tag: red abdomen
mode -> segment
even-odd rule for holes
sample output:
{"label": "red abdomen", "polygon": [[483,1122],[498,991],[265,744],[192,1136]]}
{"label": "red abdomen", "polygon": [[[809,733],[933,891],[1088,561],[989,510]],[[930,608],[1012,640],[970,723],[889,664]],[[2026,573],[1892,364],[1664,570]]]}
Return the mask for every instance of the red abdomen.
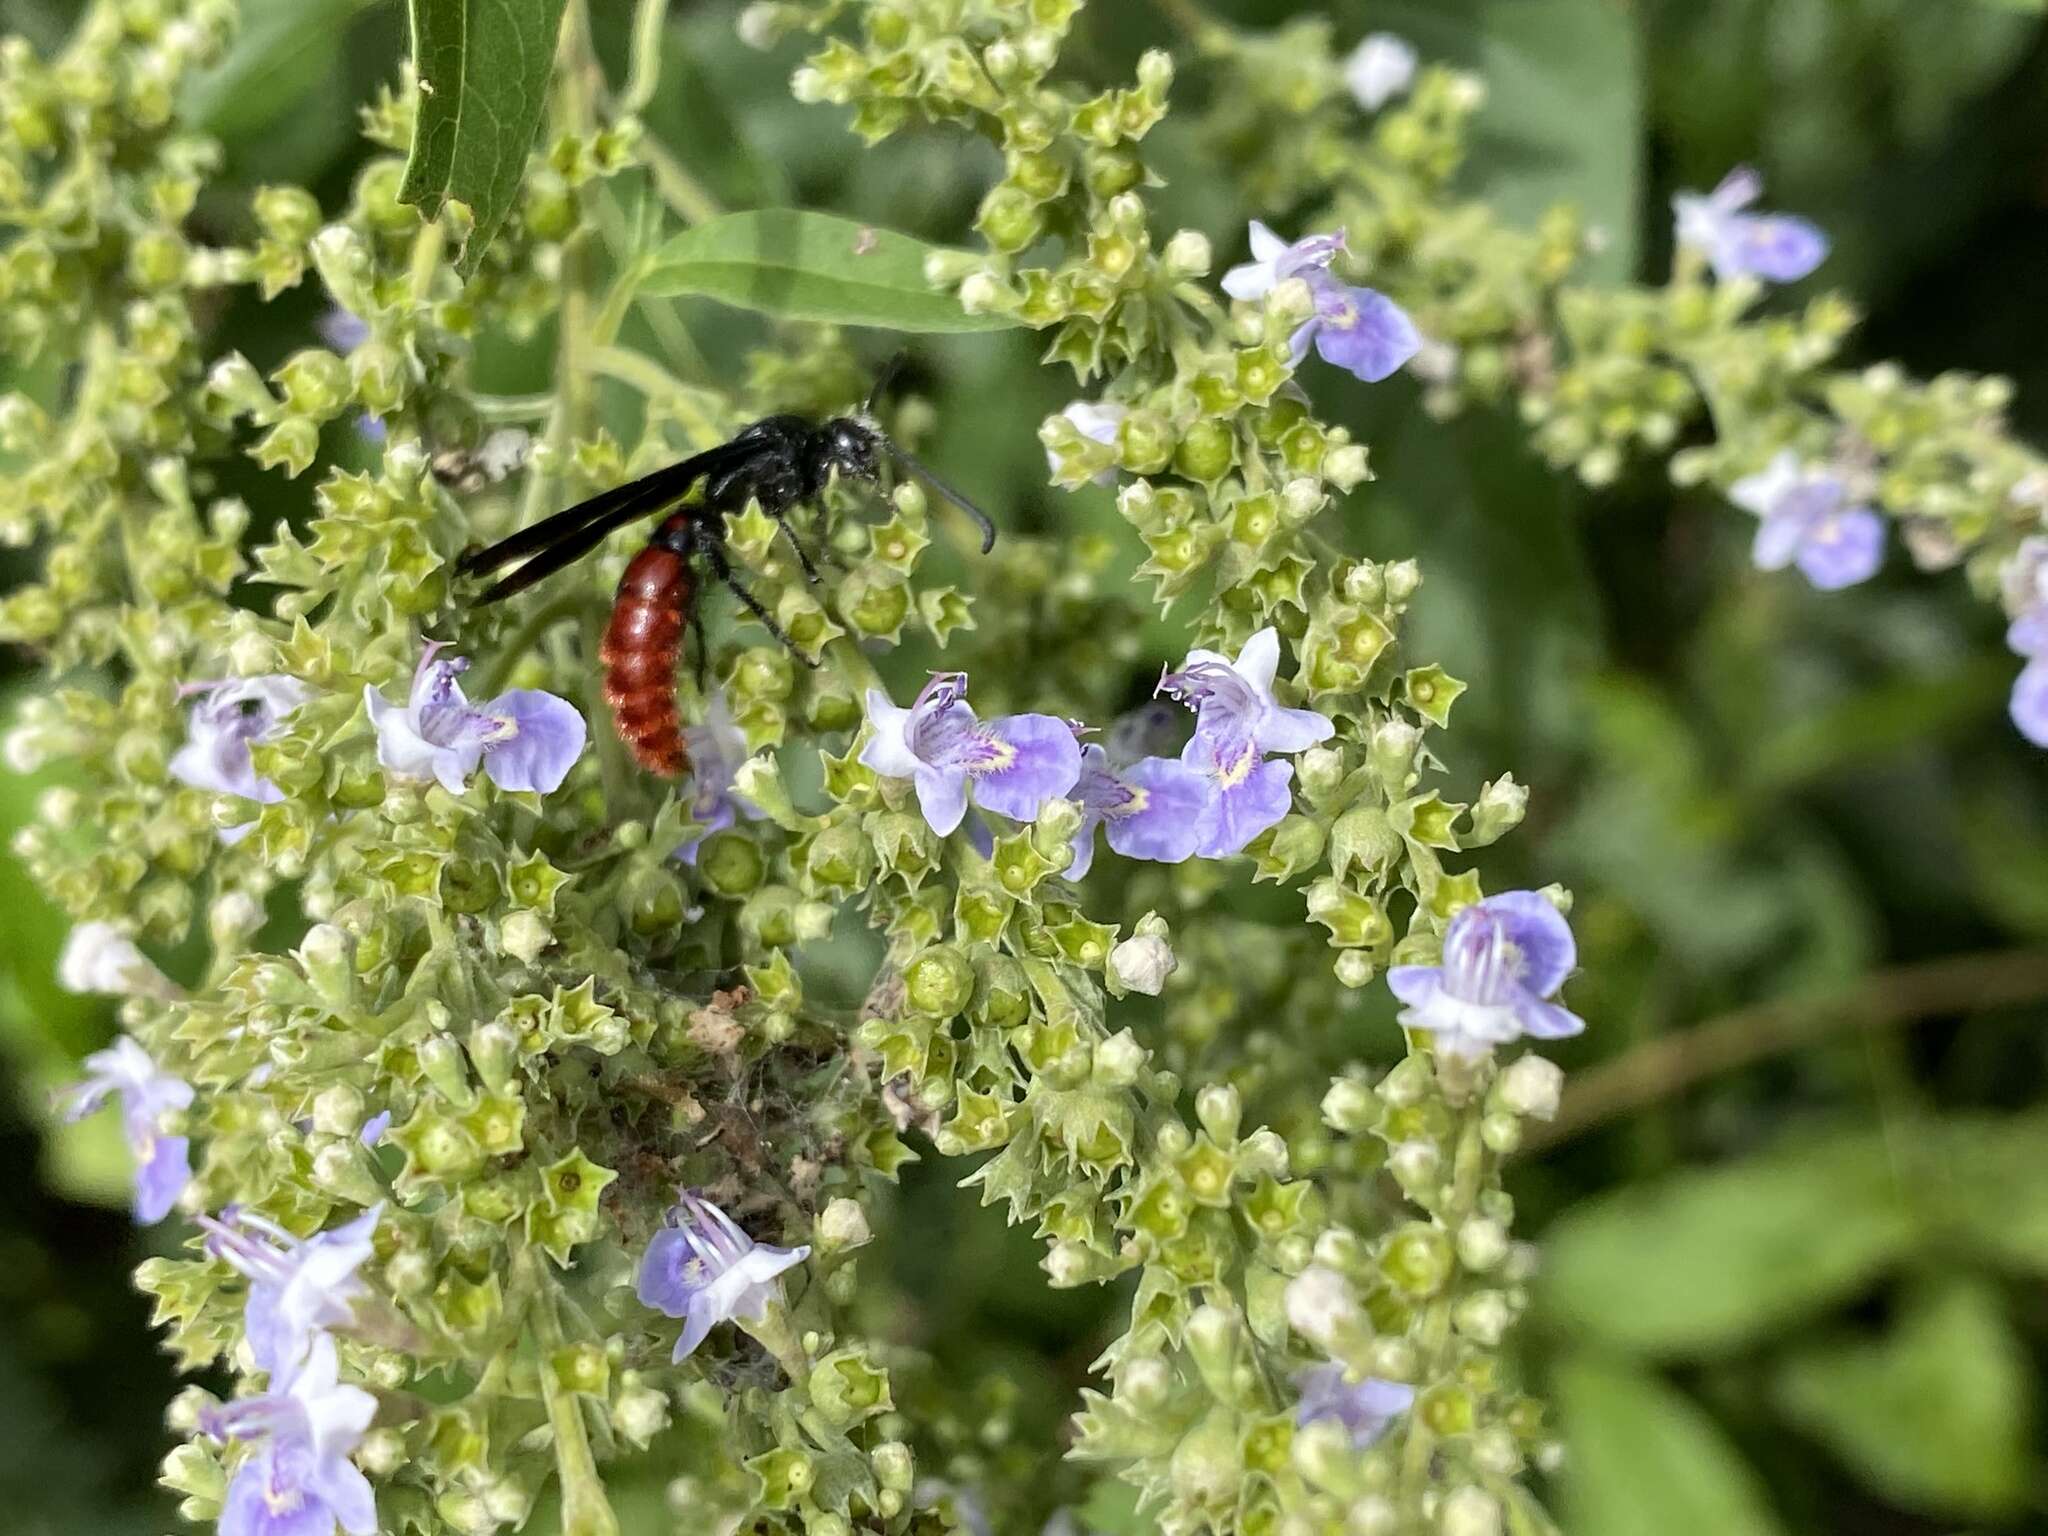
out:
{"label": "red abdomen", "polygon": [[617,732],[639,763],[650,772],[667,777],[679,776],[690,763],[678,716],[675,669],[687,607],[692,593],[692,574],[686,559],[674,551],[651,544],[632,559],[622,578],[599,653],[605,676],[605,694],[614,714]]}

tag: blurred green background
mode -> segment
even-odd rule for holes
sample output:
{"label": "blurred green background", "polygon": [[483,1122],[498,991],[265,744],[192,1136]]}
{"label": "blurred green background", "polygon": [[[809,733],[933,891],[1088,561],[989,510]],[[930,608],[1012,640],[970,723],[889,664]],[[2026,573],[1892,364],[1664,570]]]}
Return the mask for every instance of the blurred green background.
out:
{"label": "blurred green background", "polygon": [[[1526,1230],[1549,1250],[1525,1368],[1557,1405],[1571,1460],[1555,1494],[1573,1536],[1991,1533],[2048,1530],[2048,1446],[2039,1412],[2048,1323],[2048,762],[2007,727],[2001,618],[1960,585],[1892,566],[1872,585],[1832,596],[1747,569],[1748,520],[1710,497],[1674,494],[1655,466],[1596,496],[1546,472],[1507,415],[1430,422],[1407,380],[1368,390],[1325,368],[1311,382],[1323,413],[1369,440],[1380,480],[1355,498],[1347,538],[1374,556],[1417,555],[1427,572],[1410,645],[1471,683],[1450,732],[1454,789],[1507,769],[1535,790],[1528,825],[1484,862],[1489,888],[1563,880],[1575,889],[1584,972],[1570,998],[1593,1027],[1562,1053],[1581,1097],[1515,1180]],[[1568,197],[1607,231],[1599,278],[1661,274],[1669,258],[1668,195],[1750,159],[1768,174],[1772,203],[1816,217],[1836,241],[1825,273],[1869,312],[1850,359],[2012,374],[2022,432],[2048,430],[2048,29],[2028,0],[1364,0],[1325,7],[1344,39],[1384,26],[1487,73],[1492,92],[1469,183],[1523,216]],[[44,1097],[114,1026],[106,1006],[59,993],[51,976],[64,925],[0,852],[0,1145],[0,1527],[46,1533],[163,1531],[176,1519],[152,1483],[173,1381],[125,1275],[162,1235],[135,1233],[119,1205],[124,1167],[106,1121],[53,1133]],[[987,146],[924,132],[863,155],[829,110],[798,108],[782,87],[797,51],[748,52],[723,1],[679,6],[651,125],[730,207],[805,203],[947,240],[961,236],[994,162]],[[1102,1340],[1115,1295],[1046,1292],[1033,1246],[949,1187],[960,1171],[926,1163],[907,1177],[894,1323],[963,1383],[990,1380],[988,1408],[1048,1443]],[[227,144],[226,176],[196,219],[227,235],[249,186],[299,180],[338,209],[362,155],[353,111],[398,65],[404,20],[393,0],[249,0],[243,45],[189,105]],[[940,417],[931,452],[1018,528],[1122,532],[1104,495],[1046,491],[1035,421],[1069,397],[1027,337],[974,338],[931,347],[922,382]],[[1234,260],[1245,219],[1196,131],[1203,76],[1190,70],[1153,145],[1170,172],[1163,221],[1202,228]],[[309,286],[265,308],[240,300],[214,338],[266,367],[304,339],[321,299]],[[1149,4],[1092,6],[1071,59],[1105,77],[1171,33]],[[0,0],[0,30],[54,47],[77,10],[64,0]],[[19,826],[46,782],[0,774],[0,824]],[[268,515],[303,510],[313,476],[286,487],[250,476]],[[29,681],[29,657],[0,651],[0,718]],[[630,6],[603,0],[599,39],[616,66]],[[1329,1021],[1332,1061],[1372,1049],[1355,1023]],[[511,347],[487,365],[532,388],[535,353]],[[1243,2],[1219,11],[1266,23],[1320,8]],[[733,345],[729,320],[690,314],[709,356]],[[0,584],[33,557],[0,551]]]}

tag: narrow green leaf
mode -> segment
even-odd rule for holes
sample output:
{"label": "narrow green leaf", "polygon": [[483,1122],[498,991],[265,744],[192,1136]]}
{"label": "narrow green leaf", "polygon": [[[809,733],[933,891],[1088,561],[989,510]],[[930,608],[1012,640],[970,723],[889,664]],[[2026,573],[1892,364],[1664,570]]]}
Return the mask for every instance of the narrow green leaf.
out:
{"label": "narrow green leaf", "polygon": [[1820,1440],[1891,1502],[1937,1515],[1997,1521],[2018,1514],[2027,1501],[2030,1473],[2030,1371],[2024,1346],[2016,1336],[1997,1291],[1984,1282],[1965,1280],[1917,1296],[1889,1334],[1876,1342],[1839,1342],[1810,1349],[1785,1360],[1777,1379],[1777,1398],[1789,1417]]}
{"label": "narrow green leaf", "polygon": [[210,135],[233,142],[248,140],[289,113],[305,111],[308,96],[335,70],[335,56],[356,13],[366,8],[369,0],[246,0],[234,41],[221,61],[187,82],[181,105],[183,114]]}
{"label": "narrow green leaf", "polygon": [[1857,1132],[1778,1151],[1715,1170],[1682,1173],[1581,1205],[1548,1231],[1541,1299],[1553,1318],[1584,1337],[1663,1357],[1695,1355],[1735,1346],[1797,1320],[1859,1289],[1902,1255],[1921,1230],[1877,1132]]}
{"label": "narrow green leaf", "polygon": [[1782,1529],[1765,1499],[1760,1480],[1710,1418],[1692,1402],[1647,1371],[1581,1355],[1567,1359],[1555,1375],[1554,1392],[1567,1445],[1565,1528],[1578,1536],[1775,1536]]}
{"label": "narrow green leaf", "polygon": [[780,317],[919,333],[962,333],[1010,328],[1017,323],[1008,316],[965,313],[952,295],[934,289],[925,277],[925,262],[935,248],[909,236],[820,213],[783,209],[734,213],[694,227],[668,241],[653,257],[640,289],[653,296],[699,296]]}
{"label": "narrow green leaf", "polygon": [[1924,1168],[1930,1215],[1955,1242],[1989,1262],[2034,1277],[2048,1277],[2048,1180],[2041,1172],[2048,1164],[2048,1113],[2038,1112],[2019,1116],[1958,1118],[1944,1123],[1928,1145]]}
{"label": "narrow green leaf", "polygon": [[414,65],[421,85],[412,146],[399,196],[432,218],[449,198],[463,201],[472,210],[475,225],[456,266],[464,277],[472,275],[513,204],[541,121],[564,0],[410,0]]}

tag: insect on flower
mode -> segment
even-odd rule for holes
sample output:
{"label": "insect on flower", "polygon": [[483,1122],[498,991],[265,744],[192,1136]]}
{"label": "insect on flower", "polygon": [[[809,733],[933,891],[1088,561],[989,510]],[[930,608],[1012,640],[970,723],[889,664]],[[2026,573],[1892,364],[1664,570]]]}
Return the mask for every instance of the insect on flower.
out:
{"label": "insect on flower", "polygon": [[820,579],[811,555],[787,519],[791,510],[818,497],[835,475],[876,485],[885,459],[922,480],[980,526],[984,554],[993,546],[995,528],[984,513],[884,435],[868,407],[818,424],[790,413],[766,417],[721,445],[595,497],[462,559],[461,569],[478,575],[523,562],[480,595],[479,604],[513,595],[596,549],[613,531],[644,517],[666,513],[647,546],[627,565],[599,653],[619,735],[647,771],[671,778],[688,768],[690,757],[678,715],[674,669],[685,624],[698,629],[700,659],[704,648],[693,563],[698,558],[785,647],[796,648],[766,608],[736,579],[724,548],[723,516],[754,501],[777,523],[811,582]]}

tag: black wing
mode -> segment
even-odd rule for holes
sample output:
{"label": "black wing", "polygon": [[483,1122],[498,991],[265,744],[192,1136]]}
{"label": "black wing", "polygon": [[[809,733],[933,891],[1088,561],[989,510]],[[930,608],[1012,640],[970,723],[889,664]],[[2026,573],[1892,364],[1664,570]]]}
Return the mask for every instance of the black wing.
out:
{"label": "black wing", "polygon": [[589,553],[617,528],[680,503],[700,480],[731,470],[761,451],[759,444],[725,443],[610,490],[531,525],[489,547],[463,555],[457,570],[470,575],[484,574],[519,560],[526,562],[474,600],[483,605],[510,596]]}

